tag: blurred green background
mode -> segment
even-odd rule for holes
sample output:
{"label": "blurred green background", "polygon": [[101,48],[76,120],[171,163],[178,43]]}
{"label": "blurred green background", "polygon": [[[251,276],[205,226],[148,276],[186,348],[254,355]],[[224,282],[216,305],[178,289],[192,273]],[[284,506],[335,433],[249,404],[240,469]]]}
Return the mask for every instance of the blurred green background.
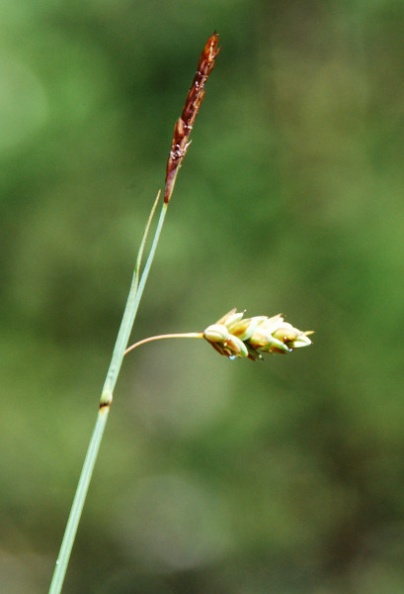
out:
{"label": "blurred green background", "polygon": [[404,4],[397,0],[270,1],[246,0],[131,2],[124,0],[51,1],[7,0],[2,3],[0,25],[1,282],[0,287],[2,412],[0,419],[0,593],[46,593],[97,409],[99,395],[122,313],[138,243],[156,191],[162,186],[171,136],[206,38],[217,29],[222,46],[193,135],[193,143],[182,169],[134,333],[135,338],[166,332],[201,330],[234,306],[252,315],[284,313],[298,328],[315,330],[314,345],[289,357],[269,357],[262,363],[226,360],[201,341],[163,342],[144,346],[125,362],[65,585],[64,593],[139,594],[396,594],[404,591],[404,523],[403,286]]}

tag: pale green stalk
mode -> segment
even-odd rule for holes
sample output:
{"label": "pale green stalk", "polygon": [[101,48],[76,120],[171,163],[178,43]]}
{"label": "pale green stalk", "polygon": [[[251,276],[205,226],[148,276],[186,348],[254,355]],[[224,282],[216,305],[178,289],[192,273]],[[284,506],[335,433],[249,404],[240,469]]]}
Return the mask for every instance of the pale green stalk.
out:
{"label": "pale green stalk", "polygon": [[147,343],[159,340],[178,338],[195,338],[200,339],[204,337],[203,332],[193,332],[191,333],[174,333],[159,335],[148,337],[137,342],[132,345],[126,349],[125,354],[126,355],[138,347]]}
{"label": "pale green stalk", "polygon": [[48,594],[60,594],[64,580],[74,542],[91,479],[98,454],[113,397],[113,393],[119,374],[133,325],[159,240],[169,204],[163,203],[161,212],[147,260],[140,277],[140,269],[142,257],[150,228],[160,195],[159,193],[156,199],[149,217],[138,253],[136,264],[125,308],[122,320],[103,388],[96,422],[87,452],[71,509]]}

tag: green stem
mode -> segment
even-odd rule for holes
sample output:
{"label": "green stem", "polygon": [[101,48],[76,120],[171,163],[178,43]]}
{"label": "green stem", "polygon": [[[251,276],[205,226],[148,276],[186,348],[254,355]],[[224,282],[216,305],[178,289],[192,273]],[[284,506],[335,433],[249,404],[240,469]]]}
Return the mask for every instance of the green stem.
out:
{"label": "green stem", "polygon": [[100,403],[102,405],[110,405],[112,401],[113,393],[119,374],[124,355],[133,325],[143,293],[148,276],[154,257],[161,233],[168,207],[164,202],[162,208],[152,244],[145,266],[138,285],[135,273],[125,309],[123,316],[121,325],[116,342],[111,361],[102,392]]}
{"label": "green stem", "polygon": [[75,538],[97,458],[113,397],[113,393],[119,374],[125,352],[136,316],[161,233],[168,207],[167,203],[163,204],[151,247],[139,282],[140,265],[150,226],[157,205],[159,194],[158,194],[150,215],[142,240],[124,312],[100,399],[99,410],[96,422],[87,452],[71,509],[49,590],[49,594],[60,594],[63,584]]}
{"label": "green stem", "polygon": [[87,452],[78,484],[65,531],[49,591],[49,594],[58,594],[61,592],[70,557],[71,552],[77,531],[94,468],[108,416],[109,407],[104,407],[99,410],[96,422]]}

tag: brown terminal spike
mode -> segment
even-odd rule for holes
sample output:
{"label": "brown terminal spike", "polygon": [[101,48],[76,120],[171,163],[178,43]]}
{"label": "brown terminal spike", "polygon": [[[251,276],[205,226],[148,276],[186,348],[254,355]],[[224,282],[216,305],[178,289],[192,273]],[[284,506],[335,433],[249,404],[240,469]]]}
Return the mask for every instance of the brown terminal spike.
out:
{"label": "brown terminal spike", "polygon": [[205,93],[204,86],[215,64],[215,60],[220,51],[218,46],[219,40],[219,35],[215,32],[207,41],[200,57],[198,64],[196,73],[188,93],[182,113],[175,125],[171,148],[167,163],[164,196],[164,202],[169,203],[173,192],[177,174],[190,144],[189,138],[193,127],[194,122],[199,111]]}

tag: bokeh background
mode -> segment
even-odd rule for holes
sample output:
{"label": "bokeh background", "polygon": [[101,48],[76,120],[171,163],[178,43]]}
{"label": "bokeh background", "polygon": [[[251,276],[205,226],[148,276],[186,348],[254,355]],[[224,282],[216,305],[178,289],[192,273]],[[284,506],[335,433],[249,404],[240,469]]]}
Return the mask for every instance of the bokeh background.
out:
{"label": "bokeh background", "polygon": [[314,346],[287,357],[269,357],[262,363],[226,360],[201,341],[173,341],[146,345],[125,362],[65,585],[65,593],[136,594],[396,594],[404,591],[404,409],[403,398],[404,74],[404,4],[398,0],[265,1],[261,0],[167,1],[88,0],[81,2],[4,0],[0,18],[1,297],[0,534],[0,591],[9,594],[46,593],[96,413],[99,395],[123,309],[137,247],[156,191],[162,186],[171,136],[206,38],[217,29],[222,47],[193,136],[193,144],[184,163],[134,332],[134,339],[165,332],[201,330],[234,306],[252,315],[284,313],[299,328],[316,330]]}

